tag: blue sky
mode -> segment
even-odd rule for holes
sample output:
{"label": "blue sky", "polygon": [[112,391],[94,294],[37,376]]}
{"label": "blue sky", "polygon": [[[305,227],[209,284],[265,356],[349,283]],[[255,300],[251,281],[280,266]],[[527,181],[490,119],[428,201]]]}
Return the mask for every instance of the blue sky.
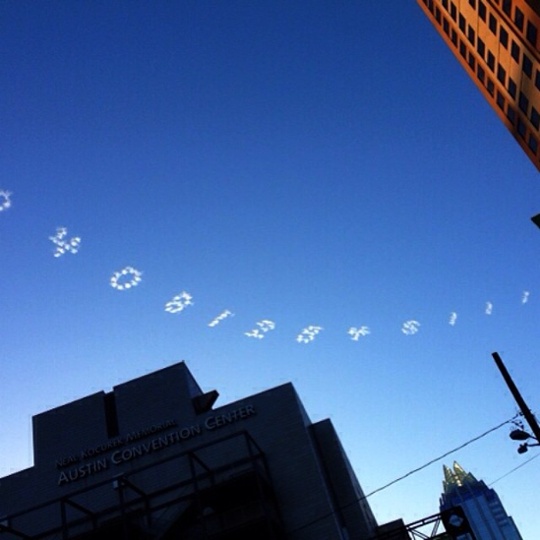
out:
{"label": "blue sky", "polygon": [[[0,395],[0,475],[31,465],[31,415],[184,359],[204,389],[219,389],[222,404],[287,381],[294,382],[313,420],[331,417],[366,493],[371,491],[512,417],[517,409],[490,355],[499,351],[533,411],[538,404],[539,232],[529,218],[540,211],[540,183],[537,172],[442,42],[415,2],[136,1],[3,2],[0,8],[0,89],[0,189],[10,192],[11,206],[0,212],[1,362],[4,390]],[[443,461],[369,498],[379,523],[402,517],[407,523],[437,512]],[[455,459],[489,484],[533,455],[519,456],[504,427],[444,460],[447,465]],[[540,520],[532,504],[540,478],[539,461],[533,461],[494,485],[526,540],[535,536]],[[140,284],[124,291],[112,288],[109,279],[127,266],[142,272]],[[67,227],[66,239],[80,237],[79,251],[54,257],[56,228]],[[183,291],[191,294],[193,303],[175,315],[164,311],[165,304]],[[265,319],[276,324],[261,340],[244,335]],[[299,344],[297,336],[310,325],[323,327],[311,342]],[[417,333],[404,335],[401,325],[412,320],[420,322]],[[226,309],[235,314],[212,328],[207,324]],[[370,333],[353,341],[347,330],[364,326]]]}

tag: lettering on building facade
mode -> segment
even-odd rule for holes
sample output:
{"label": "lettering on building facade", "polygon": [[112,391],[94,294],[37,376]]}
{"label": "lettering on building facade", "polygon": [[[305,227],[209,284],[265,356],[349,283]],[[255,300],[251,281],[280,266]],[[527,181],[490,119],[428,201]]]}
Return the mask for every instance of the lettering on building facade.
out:
{"label": "lettering on building facade", "polygon": [[176,420],[169,420],[156,424],[142,430],[130,432],[124,437],[117,437],[102,444],[96,446],[81,450],[78,454],[65,457],[56,461],[56,468],[61,469],[78,462],[83,461],[107,452],[113,449],[127,444],[132,442],[177,426]]}
{"label": "lettering on building facade", "polygon": [[[256,413],[253,405],[247,405],[228,412],[209,416],[201,423],[182,427],[168,431],[172,428],[178,428],[177,420],[169,420],[152,426],[144,430],[133,432],[124,437],[119,437],[102,444],[82,450],[78,454],[65,457],[56,461],[56,468],[61,469],[57,482],[59,486],[65,485],[88,477],[101,472],[110,468],[159,451],[201,435],[205,431],[211,431],[251,417]],[[156,434],[161,434],[148,441],[137,444],[129,444]],[[82,465],[81,461],[93,460]],[[111,454],[106,456],[101,454]]]}

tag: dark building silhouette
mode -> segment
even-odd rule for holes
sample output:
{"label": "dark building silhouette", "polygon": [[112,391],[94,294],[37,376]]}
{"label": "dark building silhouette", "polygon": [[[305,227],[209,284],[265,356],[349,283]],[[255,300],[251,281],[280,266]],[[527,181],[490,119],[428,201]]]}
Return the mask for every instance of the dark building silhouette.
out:
{"label": "dark building silhouette", "polygon": [[216,408],[217,391],[203,392],[183,362],[116,386],[110,393],[99,392],[37,415],[33,418],[34,466],[0,479],[0,540],[12,540],[24,538],[55,540],[159,539],[208,540],[280,539],[301,540],[367,540],[374,537],[377,524],[330,420],[311,423],[291,383],[286,384]]}
{"label": "dark building silhouette", "polygon": [[462,66],[536,167],[540,169],[540,2],[536,0],[417,0],[419,5]]}

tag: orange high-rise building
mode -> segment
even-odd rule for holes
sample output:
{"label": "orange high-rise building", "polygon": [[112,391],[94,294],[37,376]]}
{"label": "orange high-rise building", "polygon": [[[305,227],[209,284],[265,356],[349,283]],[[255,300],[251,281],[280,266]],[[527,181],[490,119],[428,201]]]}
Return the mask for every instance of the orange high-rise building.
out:
{"label": "orange high-rise building", "polygon": [[540,0],[416,0],[466,71],[534,164],[540,171]]}

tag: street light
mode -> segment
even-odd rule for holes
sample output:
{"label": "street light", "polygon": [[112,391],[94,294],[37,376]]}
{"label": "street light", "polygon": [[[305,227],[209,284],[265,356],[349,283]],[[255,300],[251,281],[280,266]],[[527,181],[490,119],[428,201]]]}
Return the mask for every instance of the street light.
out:
{"label": "street light", "polygon": [[519,445],[517,452],[520,454],[527,453],[529,446],[540,446],[540,444],[534,436],[527,432],[522,429],[515,429],[508,435],[512,440],[521,441],[526,441],[532,439],[536,441],[535,443],[525,442]]}
{"label": "street light", "polygon": [[532,437],[530,434],[521,429],[514,429],[509,435],[509,437],[513,440],[519,441],[523,441],[528,439]]}
{"label": "street light", "polygon": [[[527,422],[534,436],[522,429],[523,425],[520,421],[518,429],[513,430],[510,434],[510,438],[514,440],[523,441],[527,440],[531,438],[535,440],[535,443],[523,442],[518,448],[518,453],[522,454],[528,451],[528,446],[540,446],[540,427],[531,411],[525,402],[513,380],[507,370],[499,354],[494,352],[492,356],[507,385],[518,405],[522,414]],[[540,214],[532,219],[538,218],[538,224],[540,228]]]}

